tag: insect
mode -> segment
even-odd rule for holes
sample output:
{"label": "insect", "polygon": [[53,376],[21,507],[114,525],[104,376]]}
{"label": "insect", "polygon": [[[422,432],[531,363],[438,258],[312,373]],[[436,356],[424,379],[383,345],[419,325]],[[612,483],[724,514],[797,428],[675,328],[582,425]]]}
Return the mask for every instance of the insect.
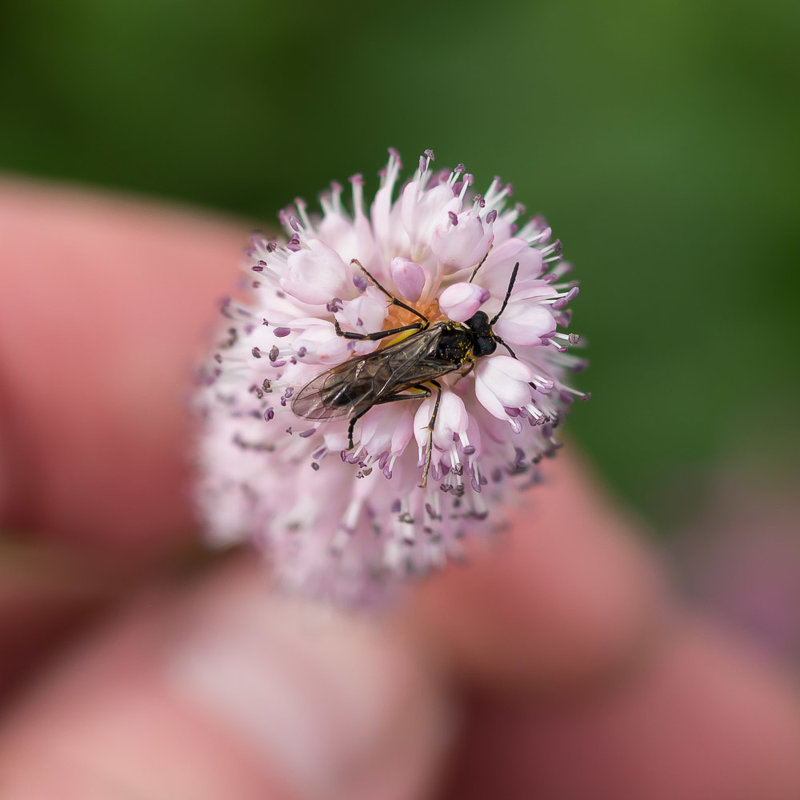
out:
{"label": "insect", "polygon": [[[432,324],[422,313],[398,299],[379,283],[355,258],[352,263],[357,264],[374,286],[389,298],[391,304],[411,312],[418,320],[409,324],[368,334],[344,331],[334,319],[336,334],[346,339],[374,341],[405,334],[400,340],[368,354],[356,356],[320,374],[303,387],[292,399],[292,411],[296,416],[317,420],[325,420],[349,417],[348,446],[353,449],[353,433],[356,422],[374,406],[403,400],[428,398],[436,392],[436,398],[427,428],[428,433],[425,460],[420,488],[425,488],[431,461],[433,436],[442,394],[442,386],[438,379],[457,371],[463,377],[473,369],[476,359],[493,353],[499,343],[514,357],[514,353],[492,329],[506,308],[516,279],[519,263],[515,263],[500,311],[490,320],[485,312],[479,311],[463,323],[447,320]],[[470,283],[485,260],[485,256],[471,274]]]}

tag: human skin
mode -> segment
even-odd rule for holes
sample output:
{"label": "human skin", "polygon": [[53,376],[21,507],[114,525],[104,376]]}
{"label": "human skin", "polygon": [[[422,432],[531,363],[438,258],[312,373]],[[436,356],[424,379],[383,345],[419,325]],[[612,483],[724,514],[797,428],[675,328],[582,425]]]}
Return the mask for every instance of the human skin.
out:
{"label": "human skin", "polygon": [[472,562],[410,589],[397,610],[376,618],[327,610],[275,595],[265,569],[249,553],[200,558],[187,490],[190,425],[184,404],[190,371],[219,298],[230,291],[248,223],[126,199],[8,179],[0,185],[0,525],[10,533],[0,547],[0,686],[6,689],[0,731],[0,798],[304,798],[451,798],[794,800],[800,796],[800,702],[789,677],[734,637],[681,606],[636,521],[610,499],[571,445],[545,468],[546,485],[524,495],[510,511],[510,531],[494,547],[476,546]]}

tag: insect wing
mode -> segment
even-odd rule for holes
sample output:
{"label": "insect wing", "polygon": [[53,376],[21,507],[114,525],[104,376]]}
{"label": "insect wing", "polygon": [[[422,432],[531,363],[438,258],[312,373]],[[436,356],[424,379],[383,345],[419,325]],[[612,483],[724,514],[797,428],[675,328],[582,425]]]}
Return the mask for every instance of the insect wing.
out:
{"label": "insect wing", "polygon": [[302,388],[292,401],[292,411],[298,416],[313,419],[334,419],[358,414],[416,385],[440,376],[452,370],[452,366],[434,363],[430,357],[434,351],[442,330],[438,325],[428,330],[416,333],[394,344],[361,357],[354,358],[319,375]]}
{"label": "insect wing", "polygon": [[442,333],[442,326],[436,325],[429,329],[418,333],[384,350],[384,359],[378,377],[384,382],[375,389],[380,398],[395,395],[412,387],[441,376],[453,370],[452,365],[433,359]]}
{"label": "insect wing", "polygon": [[352,359],[322,373],[307,384],[292,398],[292,410],[295,415],[310,419],[332,419],[349,416],[369,408],[373,403],[372,396],[374,392],[371,379],[364,375],[365,363],[368,357]]}

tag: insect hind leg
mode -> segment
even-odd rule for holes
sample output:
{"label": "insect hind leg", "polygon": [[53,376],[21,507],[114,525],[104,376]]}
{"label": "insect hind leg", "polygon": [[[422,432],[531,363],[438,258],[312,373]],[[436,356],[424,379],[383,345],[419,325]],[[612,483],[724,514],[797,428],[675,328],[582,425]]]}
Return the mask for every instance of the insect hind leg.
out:
{"label": "insect hind leg", "polygon": [[428,432],[425,459],[422,480],[418,488],[426,488],[432,455],[433,439],[433,435],[441,401],[442,389],[441,385],[437,381],[433,380],[429,383],[436,388],[437,394],[432,413],[427,426]]}
{"label": "insect hind leg", "polygon": [[420,394],[399,394],[380,399],[365,409],[356,414],[350,419],[348,427],[348,448],[352,450],[354,446],[353,437],[354,429],[356,422],[375,406],[408,399],[423,399],[431,396],[431,391],[428,387],[421,385],[412,385],[410,388],[419,390]]}

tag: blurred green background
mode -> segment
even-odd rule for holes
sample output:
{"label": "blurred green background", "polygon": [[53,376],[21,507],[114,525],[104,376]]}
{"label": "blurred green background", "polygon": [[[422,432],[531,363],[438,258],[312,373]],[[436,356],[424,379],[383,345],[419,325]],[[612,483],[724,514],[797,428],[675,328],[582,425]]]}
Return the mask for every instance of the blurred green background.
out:
{"label": "blurred green background", "polygon": [[464,161],[483,187],[498,173],[515,184],[515,199],[549,218],[584,286],[575,305],[575,327],[590,339],[592,366],[581,382],[595,396],[573,414],[568,426],[613,485],[662,531],[680,522],[701,498],[709,475],[727,460],[747,460],[766,472],[792,460],[797,446],[798,167],[800,3],[680,0],[536,3],[468,0],[455,4],[367,4],[310,0],[300,4],[229,0],[203,4],[181,0],[4,0],[0,16],[0,169],[131,190],[239,212],[271,224],[278,209],[299,194],[311,198],[330,181],[361,171],[374,178],[392,144],[412,166],[422,148],[434,147],[439,166]]}

